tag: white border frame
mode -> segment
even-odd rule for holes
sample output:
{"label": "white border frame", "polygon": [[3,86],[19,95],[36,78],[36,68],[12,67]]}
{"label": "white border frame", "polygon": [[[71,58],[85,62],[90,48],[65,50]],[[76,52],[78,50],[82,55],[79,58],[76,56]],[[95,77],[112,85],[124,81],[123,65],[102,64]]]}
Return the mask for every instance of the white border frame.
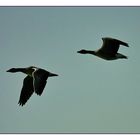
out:
{"label": "white border frame", "polygon": [[140,1],[138,0],[0,0],[0,6],[138,6],[140,5]]}

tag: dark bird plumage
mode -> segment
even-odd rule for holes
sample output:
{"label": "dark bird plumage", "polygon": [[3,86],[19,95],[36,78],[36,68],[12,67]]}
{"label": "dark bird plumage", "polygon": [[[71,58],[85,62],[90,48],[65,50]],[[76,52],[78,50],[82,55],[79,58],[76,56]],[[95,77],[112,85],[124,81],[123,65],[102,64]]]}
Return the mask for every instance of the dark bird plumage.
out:
{"label": "dark bird plumage", "polygon": [[18,72],[22,72],[28,75],[24,78],[23,85],[21,92],[19,101],[18,103],[23,106],[32,95],[34,91],[37,95],[41,95],[44,89],[47,82],[48,77],[57,76],[59,75],[52,73],[51,73],[43,69],[32,66],[25,68],[12,68],[6,71],[9,72],[13,73]]}
{"label": "dark bird plumage", "polygon": [[102,38],[103,42],[103,44],[101,48],[95,51],[88,50],[84,50],[84,49],[77,52],[77,53],[84,54],[91,54],[97,56],[106,60],[113,60],[122,58],[127,59],[127,56],[123,55],[124,54],[117,53],[120,46],[121,45],[128,47],[130,46],[126,43],[117,39],[106,37],[107,38]]}

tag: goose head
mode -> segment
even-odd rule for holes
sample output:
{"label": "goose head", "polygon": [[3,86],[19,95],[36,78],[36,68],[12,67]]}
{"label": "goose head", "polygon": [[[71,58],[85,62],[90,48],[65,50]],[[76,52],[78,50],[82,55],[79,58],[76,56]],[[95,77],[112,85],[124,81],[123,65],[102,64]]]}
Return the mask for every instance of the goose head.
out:
{"label": "goose head", "polygon": [[83,49],[79,51],[76,52],[82,54],[86,54],[87,52],[88,51]]}
{"label": "goose head", "polygon": [[30,67],[24,68],[12,68],[6,71],[9,72],[13,73],[18,72],[22,72],[28,75],[32,76],[32,73],[38,69],[37,67],[31,66]]}
{"label": "goose head", "polygon": [[17,70],[16,68],[12,68],[8,70],[5,72],[10,72],[14,73],[18,71]]}

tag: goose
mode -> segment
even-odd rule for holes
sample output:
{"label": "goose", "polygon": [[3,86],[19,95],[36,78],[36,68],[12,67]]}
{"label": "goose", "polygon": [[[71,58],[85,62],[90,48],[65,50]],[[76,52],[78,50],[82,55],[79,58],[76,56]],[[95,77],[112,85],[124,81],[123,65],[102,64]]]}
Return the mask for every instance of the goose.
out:
{"label": "goose", "polygon": [[127,56],[123,55],[124,54],[117,53],[118,49],[119,49],[120,45],[124,45],[124,46],[128,47],[130,46],[126,43],[117,39],[112,38],[108,37],[103,37],[105,38],[102,38],[103,43],[102,47],[95,51],[87,50],[81,49],[83,50],[77,51],[77,53],[84,54],[91,54],[99,57],[106,60],[110,60],[123,59],[127,59]]}
{"label": "goose", "polygon": [[34,66],[29,66],[31,67],[21,68],[12,68],[6,71],[9,72],[13,73],[20,72],[21,72],[27,75],[24,79],[23,81],[23,85],[22,87],[20,96],[18,104],[22,106],[25,105],[25,104],[32,95],[34,91],[37,95],[41,95],[44,89],[47,82],[48,77],[57,76],[59,75],[52,73],[40,68],[38,68]]}

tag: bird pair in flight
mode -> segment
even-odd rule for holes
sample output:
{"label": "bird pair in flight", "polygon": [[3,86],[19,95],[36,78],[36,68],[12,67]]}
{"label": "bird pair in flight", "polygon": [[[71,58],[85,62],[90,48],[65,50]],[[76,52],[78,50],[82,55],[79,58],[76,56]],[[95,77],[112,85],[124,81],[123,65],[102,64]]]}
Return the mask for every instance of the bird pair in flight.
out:
{"label": "bird pair in flight", "polygon": [[[18,104],[22,106],[26,103],[33,93],[34,91],[37,95],[41,95],[44,89],[47,82],[48,77],[58,76],[58,75],[45,70],[40,68],[38,68],[34,66],[29,66],[31,67],[23,68],[12,68],[6,71],[9,72],[13,73],[17,72],[21,72],[26,74],[28,75],[24,78],[23,85],[20,96]],[[125,45],[123,46],[129,47],[127,43],[124,42],[117,39],[106,37],[107,38],[102,38],[103,42],[103,44],[101,48],[95,51],[87,50],[81,50],[76,53],[85,54],[91,54],[99,57],[106,60],[126,59],[128,57],[122,54],[118,53],[118,50],[120,45]]]}

